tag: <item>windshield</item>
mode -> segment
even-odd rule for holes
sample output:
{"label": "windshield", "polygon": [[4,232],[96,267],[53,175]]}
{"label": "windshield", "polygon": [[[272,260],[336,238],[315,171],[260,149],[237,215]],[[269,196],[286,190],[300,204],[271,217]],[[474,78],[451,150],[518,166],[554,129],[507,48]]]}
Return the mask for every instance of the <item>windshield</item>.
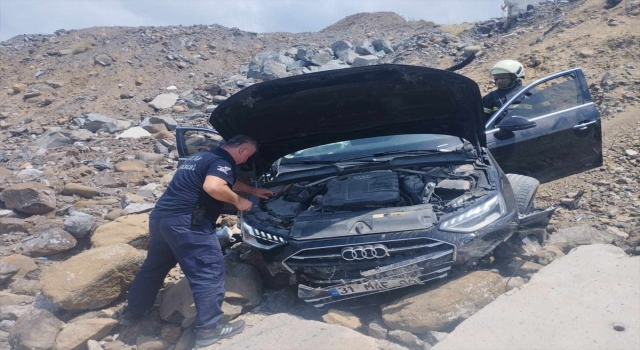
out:
{"label": "windshield", "polygon": [[463,146],[463,142],[460,138],[449,135],[431,134],[403,134],[401,135],[383,136],[338,142],[310,148],[295,152],[282,158],[280,165],[289,164],[318,161],[323,162],[331,161],[338,162],[344,160],[361,157],[372,156],[375,154],[388,153],[426,151],[451,151],[459,149]]}

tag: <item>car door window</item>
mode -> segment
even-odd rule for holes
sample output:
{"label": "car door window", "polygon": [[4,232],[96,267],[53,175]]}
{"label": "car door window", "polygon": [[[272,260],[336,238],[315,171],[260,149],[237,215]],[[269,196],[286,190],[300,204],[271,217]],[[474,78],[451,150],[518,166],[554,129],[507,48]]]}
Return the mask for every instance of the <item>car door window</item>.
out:
{"label": "car door window", "polygon": [[503,119],[510,116],[520,116],[534,121],[548,115],[570,109],[583,104],[583,96],[580,88],[580,84],[575,74],[565,74],[550,80],[544,81],[536,85],[527,87],[522,97],[518,98],[497,116],[490,124],[493,126],[497,125]]}
{"label": "car door window", "polygon": [[180,155],[184,157],[188,157],[196,153],[213,149],[219,146],[222,139],[220,135],[213,133],[204,131],[196,130],[188,130],[184,132],[184,154]]}

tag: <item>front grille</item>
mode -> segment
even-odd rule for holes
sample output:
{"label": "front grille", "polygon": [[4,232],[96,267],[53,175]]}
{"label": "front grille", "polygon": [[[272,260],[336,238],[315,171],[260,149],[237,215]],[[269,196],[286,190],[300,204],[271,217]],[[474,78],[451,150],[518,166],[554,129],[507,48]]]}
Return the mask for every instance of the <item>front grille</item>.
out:
{"label": "front grille", "polygon": [[[285,259],[282,264],[292,272],[296,271],[307,274],[315,278],[326,279],[322,276],[332,270],[331,278],[357,278],[362,277],[361,271],[378,268],[426,255],[437,256],[437,260],[432,262],[437,265],[445,264],[454,260],[455,246],[451,244],[428,238],[415,238],[391,241],[381,241],[359,244],[349,244],[327,247],[304,249]],[[343,253],[343,249],[359,249],[367,246],[374,247],[380,244],[387,248],[387,254],[383,256],[364,258],[356,260],[346,260]]]}

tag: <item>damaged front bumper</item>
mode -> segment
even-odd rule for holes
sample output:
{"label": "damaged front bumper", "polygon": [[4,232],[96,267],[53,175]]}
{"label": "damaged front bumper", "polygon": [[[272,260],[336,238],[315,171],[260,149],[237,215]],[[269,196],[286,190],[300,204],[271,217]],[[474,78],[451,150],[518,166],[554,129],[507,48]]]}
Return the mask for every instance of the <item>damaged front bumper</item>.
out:
{"label": "damaged front bumper", "polygon": [[531,213],[523,215],[519,215],[518,229],[525,229],[542,228],[547,227],[549,223],[552,216],[556,208],[552,206],[543,210],[537,210]]}
{"label": "damaged front bumper", "polygon": [[[429,241],[421,245],[430,247],[421,254],[414,254],[403,259],[394,259],[393,254],[386,259],[393,260],[384,265],[384,260],[379,261],[379,266],[365,267],[366,261],[362,261],[362,267],[355,277],[341,279],[319,280],[308,279],[308,285],[302,284],[298,285],[298,294],[299,298],[317,307],[321,307],[370,295],[421,284],[446,277],[451,274],[453,265],[472,265],[478,260],[490,253],[496,246],[510,237],[518,228],[518,212],[514,210],[499,220],[476,232],[465,234],[441,231],[436,228],[414,233],[413,239],[418,238]],[[305,266],[298,266],[292,268],[297,272],[302,272],[304,277]],[[386,240],[385,244],[390,246],[389,252],[394,253],[392,241]],[[292,259],[284,260],[283,264],[292,264]],[[329,261],[325,258],[321,261],[329,266]],[[405,232],[403,241],[410,241]],[[300,254],[307,253],[302,249]],[[391,235],[388,239],[396,238]]]}
{"label": "damaged front bumper", "polygon": [[315,288],[299,284],[298,293],[299,298],[317,307],[323,307],[329,304],[340,302],[364,296],[425,283],[429,281],[443,278],[448,275],[455,260],[455,245],[446,250],[432,253],[396,263],[361,272],[363,278],[347,281],[328,287]]}

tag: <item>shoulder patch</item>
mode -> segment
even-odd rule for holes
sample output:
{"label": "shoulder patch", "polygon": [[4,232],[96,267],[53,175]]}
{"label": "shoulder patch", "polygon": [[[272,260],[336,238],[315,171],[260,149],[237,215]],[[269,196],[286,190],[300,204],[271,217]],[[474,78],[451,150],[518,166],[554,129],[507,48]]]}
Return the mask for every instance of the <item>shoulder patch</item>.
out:
{"label": "shoulder patch", "polygon": [[217,170],[224,173],[224,174],[228,174],[229,171],[233,169],[229,168],[231,167],[223,166],[222,165],[217,167]]}

